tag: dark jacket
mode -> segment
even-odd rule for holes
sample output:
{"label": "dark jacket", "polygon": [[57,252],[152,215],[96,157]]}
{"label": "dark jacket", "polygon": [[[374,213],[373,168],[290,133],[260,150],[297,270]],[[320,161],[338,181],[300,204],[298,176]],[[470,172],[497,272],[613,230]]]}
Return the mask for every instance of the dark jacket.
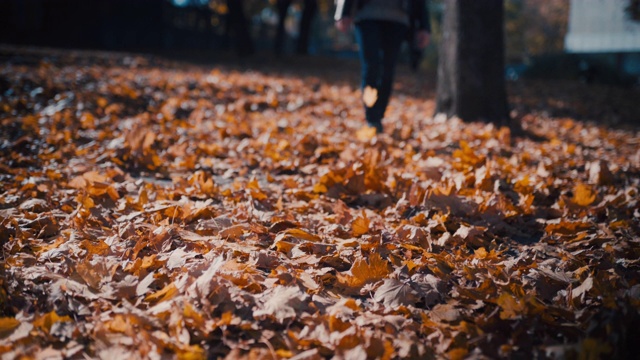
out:
{"label": "dark jacket", "polygon": [[[397,0],[402,2],[402,5],[410,16],[410,23],[415,25],[417,30],[426,30],[430,32],[431,28],[428,10],[425,0]],[[362,8],[370,0],[336,0],[337,5],[335,17],[335,21],[345,17],[352,17],[352,13],[355,5],[356,9]]]}

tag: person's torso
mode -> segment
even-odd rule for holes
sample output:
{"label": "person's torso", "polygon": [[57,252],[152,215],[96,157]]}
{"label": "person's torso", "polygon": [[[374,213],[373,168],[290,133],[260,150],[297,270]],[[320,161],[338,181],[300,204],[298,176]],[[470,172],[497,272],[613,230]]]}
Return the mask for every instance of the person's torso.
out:
{"label": "person's torso", "polygon": [[409,14],[407,10],[407,0],[365,0],[363,6],[356,12],[355,21],[368,20],[379,20],[399,22],[408,25],[409,23]]}

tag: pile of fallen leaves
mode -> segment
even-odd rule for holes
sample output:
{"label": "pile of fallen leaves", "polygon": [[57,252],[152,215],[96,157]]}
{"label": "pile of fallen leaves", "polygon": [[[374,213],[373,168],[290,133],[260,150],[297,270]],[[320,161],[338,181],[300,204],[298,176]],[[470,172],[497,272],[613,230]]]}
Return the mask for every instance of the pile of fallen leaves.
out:
{"label": "pile of fallen leaves", "polygon": [[272,358],[315,359],[515,357],[633,358],[640,327],[640,157],[638,132],[616,130],[568,119],[523,116],[523,127],[536,136],[515,137],[506,129],[430,117],[433,102],[399,93],[392,102],[384,135],[363,130],[359,90],[316,78],[170,63],[150,58],[121,55],[27,52],[5,55],[0,66],[0,351],[4,358],[36,357],[41,358]]}

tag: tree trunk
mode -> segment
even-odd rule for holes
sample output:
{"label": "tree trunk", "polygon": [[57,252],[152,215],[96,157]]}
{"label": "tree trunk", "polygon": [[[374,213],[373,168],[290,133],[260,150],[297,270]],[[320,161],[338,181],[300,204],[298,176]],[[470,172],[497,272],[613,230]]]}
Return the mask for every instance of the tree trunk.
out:
{"label": "tree trunk", "polygon": [[249,25],[246,18],[243,5],[244,1],[240,0],[227,0],[228,14],[228,27],[233,33],[233,40],[235,44],[236,50],[239,56],[246,56],[254,53],[254,46],[249,31]]}
{"label": "tree trunk", "polygon": [[491,122],[497,125],[510,125],[504,77],[504,15],[503,0],[446,0],[443,21],[443,33],[438,70],[436,113],[442,113],[450,117],[456,116],[465,121],[474,121],[479,120]]}
{"label": "tree trunk", "polygon": [[277,0],[276,6],[277,4],[278,20],[277,29],[274,42],[274,50],[276,55],[281,55],[283,51],[285,42],[285,35],[286,37],[285,28],[285,23],[289,8],[293,0]]}
{"label": "tree trunk", "polygon": [[297,43],[296,52],[299,54],[308,54],[309,40],[311,32],[311,26],[316,12],[318,7],[317,0],[304,0],[304,7],[300,23],[299,33],[299,37]]}

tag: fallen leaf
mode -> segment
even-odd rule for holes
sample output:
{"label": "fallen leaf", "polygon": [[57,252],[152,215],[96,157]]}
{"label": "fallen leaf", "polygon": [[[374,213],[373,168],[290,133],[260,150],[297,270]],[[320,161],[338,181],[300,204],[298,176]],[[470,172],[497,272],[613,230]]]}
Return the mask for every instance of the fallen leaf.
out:
{"label": "fallen leaf", "polygon": [[164,288],[156,292],[145,297],[145,301],[150,302],[162,302],[170,299],[178,295],[178,289],[173,282],[164,287]]}
{"label": "fallen leaf", "polygon": [[262,295],[267,298],[265,302],[254,311],[254,317],[270,316],[277,320],[278,322],[283,323],[284,321],[301,315],[301,312],[307,308],[307,301],[308,297],[297,287],[287,287],[279,286],[274,288],[272,292]]}
{"label": "fallen leaf", "polygon": [[504,320],[509,319],[509,320],[516,319],[522,317],[522,313],[526,308],[526,304],[521,300],[516,299],[513,295],[506,293],[502,293],[497,300],[497,303],[500,307],[502,309],[500,313],[500,318]]}
{"label": "fallen leaf", "polygon": [[2,317],[1,319],[0,317],[0,338],[4,338],[11,334],[14,330],[20,326],[21,322],[13,318]]}
{"label": "fallen leaf", "polygon": [[597,194],[592,188],[585,184],[579,183],[574,187],[573,192],[574,192],[572,200],[575,204],[582,206],[589,206],[595,201]]}
{"label": "fallen leaf", "polygon": [[378,99],[378,90],[375,88],[368,86],[366,86],[363,91],[362,99],[365,105],[365,106],[370,108],[374,106]]}
{"label": "fallen leaf", "polygon": [[572,299],[581,298],[593,287],[593,279],[590,275],[588,278],[583,281],[581,285],[572,290]]}
{"label": "fallen leaf", "polygon": [[60,322],[71,322],[72,320],[68,315],[60,316],[54,311],[50,312],[37,318],[33,321],[33,326],[39,328],[48,333],[50,332],[53,325]]}
{"label": "fallen leaf", "polygon": [[402,305],[404,306],[413,305],[419,300],[419,298],[416,293],[409,284],[393,279],[386,279],[380,287],[376,291],[374,295],[374,300],[382,303],[387,307],[395,308]]}
{"label": "fallen leaf", "polygon": [[349,287],[356,288],[360,288],[368,283],[377,281],[382,279],[390,273],[389,268],[389,262],[382,259],[378,253],[374,253],[369,256],[368,262],[363,258],[357,259],[353,264],[350,270],[350,274],[344,275],[339,273],[338,278],[341,283]]}
{"label": "fallen leaf", "polygon": [[358,237],[365,234],[369,231],[370,221],[366,216],[366,215],[363,211],[362,215],[353,220],[352,227],[352,233],[354,237]]}

